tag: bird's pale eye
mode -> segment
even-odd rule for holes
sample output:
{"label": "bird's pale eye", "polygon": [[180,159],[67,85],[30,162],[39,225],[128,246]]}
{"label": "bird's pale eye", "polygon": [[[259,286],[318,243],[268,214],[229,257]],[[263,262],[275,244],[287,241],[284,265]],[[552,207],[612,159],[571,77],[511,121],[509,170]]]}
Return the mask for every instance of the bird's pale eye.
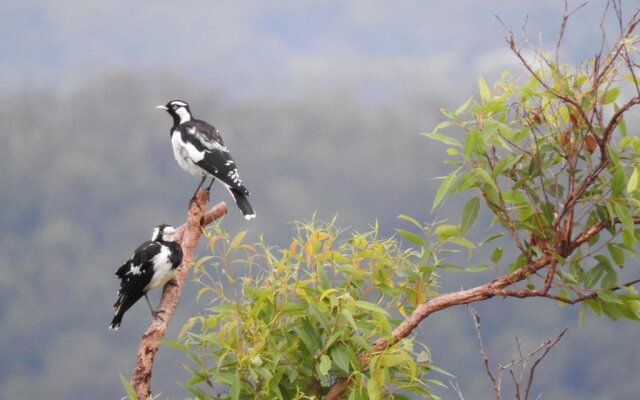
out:
{"label": "bird's pale eye", "polygon": [[172,105],[172,107],[175,111],[178,107],[178,105],[174,105],[176,104]]}

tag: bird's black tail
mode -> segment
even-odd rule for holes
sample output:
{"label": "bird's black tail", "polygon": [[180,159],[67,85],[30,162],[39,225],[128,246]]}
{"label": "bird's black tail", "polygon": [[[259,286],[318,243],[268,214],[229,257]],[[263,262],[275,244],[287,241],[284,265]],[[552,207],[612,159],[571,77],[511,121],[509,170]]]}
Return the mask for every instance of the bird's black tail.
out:
{"label": "bird's black tail", "polygon": [[125,292],[119,291],[119,295],[117,300],[114,305],[115,310],[115,314],[110,326],[109,327],[110,330],[116,330],[120,327],[123,316],[131,307],[142,295],[137,296],[133,296],[129,295]]}
{"label": "bird's black tail", "polygon": [[243,193],[236,189],[231,188],[230,191],[233,196],[236,203],[238,207],[241,211],[245,218],[245,219],[249,220],[255,218],[256,214],[253,208],[249,202],[248,197]]}
{"label": "bird's black tail", "polygon": [[124,312],[119,312],[117,313],[116,313],[109,327],[110,330],[118,330],[121,324],[122,318],[124,314]]}

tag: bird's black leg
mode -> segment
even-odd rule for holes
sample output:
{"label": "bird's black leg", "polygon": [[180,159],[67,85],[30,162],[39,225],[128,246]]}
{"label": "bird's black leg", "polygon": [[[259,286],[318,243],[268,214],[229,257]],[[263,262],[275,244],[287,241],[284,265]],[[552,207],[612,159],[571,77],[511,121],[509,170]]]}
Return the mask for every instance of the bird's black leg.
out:
{"label": "bird's black leg", "polygon": [[206,192],[209,192],[211,187],[213,184],[215,180],[215,179],[213,176],[212,179],[209,185],[206,190],[208,191]]}
{"label": "bird's black leg", "polygon": [[153,309],[148,298],[147,294],[145,293],[144,295],[147,302],[151,311],[151,313],[154,318],[158,318],[163,321],[165,321],[158,315],[165,312],[162,310],[158,311],[154,310]]}
{"label": "bird's black leg", "polygon": [[204,183],[206,178],[206,175],[203,174],[202,178],[192,197],[192,200],[194,200],[196,196],[197,193],[200,189]]}

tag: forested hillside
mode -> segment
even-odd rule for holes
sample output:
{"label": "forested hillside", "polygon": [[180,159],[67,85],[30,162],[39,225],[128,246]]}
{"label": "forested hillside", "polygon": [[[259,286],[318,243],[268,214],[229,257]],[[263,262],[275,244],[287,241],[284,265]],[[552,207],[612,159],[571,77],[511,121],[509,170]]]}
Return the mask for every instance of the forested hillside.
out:
{"label": "forested hillside", "polygon": [[[146,305],[138,304],[129,311],[119,332],[108,331],[118,284],[114,272],[159,223],[182,224],[198,178],[184,173],[174,161],[169,138],[170,118],[153,107],[178,97],[189,102],[194,115],[218,127],[241,170],[258,217],[247,223],[234,207],[220,224],[232,234],[248,229],[248,239],[263,236],[270,245],[285,245],[293,234],[293,220],[336,219],[338,226],[361,231],[378,222],[382,236],[390,236],[407,224],[396,216],[406,214],[423,221],[447,217],[457,223],[463,203],[453,197],[434,214],[430,212],[434,194],[449,168],[442,163],[443,147],[421,136],[442,120],[439,109],[455,107],[477,91],[476,80],[482,74],[489,83],[505,69],[520,72],[503,39],[505,30],[492,16],[497,13],[517,26],[527,14],[530,32],[542,32],[547,44],[554,42],[563,9],[557,1],[510,4],[467,1],[425,6],[422,1],[402,3],[391,11],[385,2],[301,6],[297,1],[273,6],[256,2],[221,5],[191,4],[130,5],[125,2],[95,2],[59,7],[59,2],[17,2],[1,6],[5,39],[0,116],[3,126],[0,154],[0,399],[117,399],[125,395],[118,373],[130,377],[138,342],[150,318]],[[495,299],[478,305],[488,354],[496,362],[508,362],[514,356],[516,335],[530,349],[567,326],[569,331],[546,359],[535,380],[545,399],[631,399],[640,394],[637,322],[601,320],[588,314],[580,327],[576,307],[559,307],[550,300]],[[434,363],[454,374],[468,399],[491,399],[492,391],[478,352],[472,320],[462,306],[432,317],[415,331],[430,344]],[[177,382],[185,382],[184,354],[161,346],[154,371],[154,394],[161,392],[161,398],[180,399],[189,396]],[[602,9],[591,6],[567,29],[567,61],[597,52]],[[194,282],[188,282],[166,339],[173,339],[182,324],[204,306],[196,302]],[[488,270],[473,276],[452,271],[441,273],[442,291],[455,290],[494,278],[496,271]],[[230,200],[227,191],[215,183],[210,203]],[[456,398],[452,390],[436,389],[444,399]],[[638,120],[636,111],[627,121],[630,133]],[[478,226],[488,226],[488,216],[480,214]],[[633,258],[621,275],[638,264]],[[481,247],[474,256],[489,258]],[[203,245],[197,255],[210,255]]]}

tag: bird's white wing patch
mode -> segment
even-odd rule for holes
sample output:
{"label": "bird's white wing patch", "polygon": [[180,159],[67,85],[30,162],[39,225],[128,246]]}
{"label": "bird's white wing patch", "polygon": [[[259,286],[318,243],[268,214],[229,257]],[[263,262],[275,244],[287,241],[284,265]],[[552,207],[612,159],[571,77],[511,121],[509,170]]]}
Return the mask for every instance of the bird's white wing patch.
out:
{"label": "bird's white wing patch", "polygon": [[134,265],[133,267],[132,265],[127,273],[128,274],[136,275],[140,275],[141,271],[141,265]]}
{"label": "bird's white wing patch", "polygon": [[184,150],[185,150],[188,156],[192,161],[197,163],[203,159],[205,154],[204,151],[198,151],[196,147],[192,144],[187,142],[184,146]]}

